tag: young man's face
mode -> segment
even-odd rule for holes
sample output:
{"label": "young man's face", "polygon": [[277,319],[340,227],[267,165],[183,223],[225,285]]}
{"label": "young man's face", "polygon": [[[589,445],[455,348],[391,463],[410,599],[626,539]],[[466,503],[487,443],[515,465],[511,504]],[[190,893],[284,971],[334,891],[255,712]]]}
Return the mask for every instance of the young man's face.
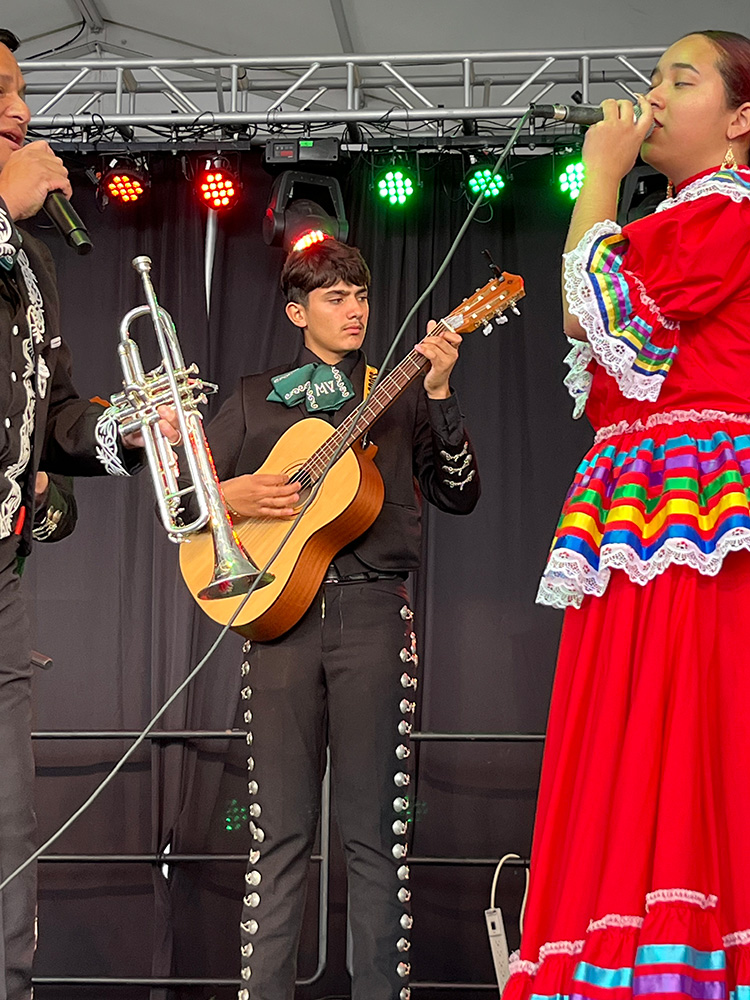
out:
{"label": "young man's face", "polygon": [[364,341],[369,315],[368,291],[366,287],[353,285],[340,281],[330,287],[313,289],[308,295],[306,305],[291,302],[286,305],[287,316],[298,327],[304,330],[304,344],[326,363],[335,364],[351,351],[359,349]]}

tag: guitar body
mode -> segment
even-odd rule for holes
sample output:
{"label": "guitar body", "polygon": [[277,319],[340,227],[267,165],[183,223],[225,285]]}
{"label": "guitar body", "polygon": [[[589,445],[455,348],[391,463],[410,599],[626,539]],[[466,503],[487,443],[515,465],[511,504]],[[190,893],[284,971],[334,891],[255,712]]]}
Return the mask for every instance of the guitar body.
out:
{"label": "guitar body", "polygon": [[[273,583],[254,591],[232,628],[253,641],[267,641],[277,638],[296,624],[308,609],[335,554],[368,529],[380,513],[384,497],[383,481],[373,461],[377,448],[371,444],[365,449],[356,443],[345,450],[323,481],[310,507],[297,518],[249,518],[235,520],[235,530],[249,556],[258,568],[262,568],[278,547],[295,520],[297,525],[281,552],[268,569],[275,577]],[[198,592],[212,579],[215,547],[210,532],[200,532],[180,545],[180,568],[186,584],[203,611],[220,624],[226,624],[243,601],[244,597],[198,600]],[[336,430],[326,421],[312,417],[297,422],[285,432],[257,472],[265,474],[285,474],[293,482],[298,471],[310,457]],[[303,493],[299,506],[307,499]]]}

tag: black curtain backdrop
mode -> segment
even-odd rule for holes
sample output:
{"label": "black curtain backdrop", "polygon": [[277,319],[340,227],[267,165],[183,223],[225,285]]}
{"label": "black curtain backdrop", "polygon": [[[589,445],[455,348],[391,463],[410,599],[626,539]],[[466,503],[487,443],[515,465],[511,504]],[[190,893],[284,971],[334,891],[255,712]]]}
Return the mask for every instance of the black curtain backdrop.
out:
{"label": "black curtain backdrop", "polygon": [[[447,272],[398,352],[400,358],[421,335],[428,317],[444,315],[490,276],[481,251],[487,247],[502,268],[525,276],[523,314],[485,339],[479,331],[466,339],[454,380],[482,467],[483,497],[473,516],[461,520],[426,509],[423,568],[413,582],[420,647],[420,729],[441,731],[543,732],[560,624],[559,613],[534,605],[536,587],[565,490],[592,433],[585,423],[573,423],[565,390],[559,294],[559,258],[570,207],[554,189],[551,157],[517,160],[498,206],[473,224]],[[151,198],[136,209],[97,211],[91,186],[77,185],[75,202],[95,241],[95,254],[79,259],[37,223],[31,230],[46,239],[57,261],[65,336],[72,345],[80,394],[108,397],[122,382],[116,352],[120,318],[144,299],[130,259],[144,252],[153,258],[156,294],[176,320],[184,355],[221,387],[208,409],[212,414],[241,376],[293,358],[298,336],[285,317],[277,283],[284,252],[264,246],[260,227],[272,181],[255,153],[242,156],[243,202],[219,223],[210,319],[206,316],[204,281],[204,217],[174,157],[154,158]],[[209,646],[218,631],[192,603],[176,571],[177,553],[154,516],[151,479],[145,474],[130,480],[78,480],[79,525],[71,539],[36,547],[25,574],[37,648],[54,657],[54,668],[36,677],[36,728],[43,730],[140,730]],[[155,864],[41,864],[37,975],[237,976],[239,967],[238,923],[244,883],[241,863],[175,864],[168,879]],[[134,854],[169,848],[173,853],[246,853],[250,840],[241,816],[246,796],[245,741],[149,744],[53,849],[53,853]],[[528,855],[541,754],[540,744],[428,743],[419,747],[412,854],[498,858],[508,851]],[[387,212],[374,198],[371,167],[363,160],[341,176],[352,235],[372,269],[371,321],[366,346],[369,362],[379,364],[397,327],[438,266],[469,208],[459,189],[467,163],[461,155],[422,156],[420,199],[401,214]],[[494,979],[484,925],[493,868],[412,866],[415,916],[411,957],[415,979],[490,982]],[[106,773],[128,743],[121,741],[39,741],[37,797],[41,837],[52,833]],[[224,730],[236,725],[241,640],[233,634],[158,728]],[[348,993],[345,965],[346,899],[340,852],[335,838],[329,965],[320,983],[299,991],[301,1000]],[[105,998],[234,998],[236,989],[100,988],[94,992]],[[523,871],[509,868],[500,879],[497,901],[504,909],[511,947],[517,946]],[[311,975],[316,963],[317,874],[313,870],[299,974]],[[158,361],[149,320],[133,326],[148,369]],[[82,996],[80,988],[44,987],[39,995],[60,1000]]]}

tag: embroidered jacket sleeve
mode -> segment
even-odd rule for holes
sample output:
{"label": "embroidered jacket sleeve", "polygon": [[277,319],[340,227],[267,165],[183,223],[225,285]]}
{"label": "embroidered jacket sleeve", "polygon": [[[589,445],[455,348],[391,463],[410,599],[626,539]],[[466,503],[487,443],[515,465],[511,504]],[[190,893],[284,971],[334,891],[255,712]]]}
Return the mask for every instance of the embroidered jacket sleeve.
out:
{"label": "embroidered jacket sleeve", "polygon": [[77,508],[73,490],[73,478],[50,473],[48,487],[45,495],[38,500],[33,523],[32,535],[35,540],[48,542],[61,540],[71,534],[75,527],[77,519]]}
{"label": "embroidered jacket sleeve", "polygon": [[665,202],[655,214],[622,228],[609,220],[598,224],[587,233],[576,248],[565,257],[565,288],[569,307],[587,333],[587,343],[576,343],[566,359],[572,369],[565,382],[576,401],[575,416],[582,414],[591,378],[591,362],[599,362],[614,379],[625,397],[655,402],[680,348],[680,325],[715,312],[750,280],[750,180],[742,173],[720,172],[694,182],[673,200]]}
{"label": "embroidered jacket sleeve", "polygon": [[50,394],[42,455],[42,464],[46,470],[63,474],[89,476],[106,474],[115,475],[128,475],[141,468],[143,461],[142,449],[127,449],[122,445],[116,422],[109,408],[78,397],[72,382],[70,353],[65,342],[61,342],[49,390]]}
{"label": "embroidered jacket sleeve", "polygon": [[414,438],[413,457],[414,474],[423,497],[441,510],[455,514],[468,514],[474,509],[481,493],[479,476],[474,449],[465,429],[463,419],[455,392],[447,400],[432,400],[420,391],[417,405]]}
{"label": "embroidered jacket sleeve", "polygon": [[41,464],[49,472],[87,476],[100,474],[127,475],[141,467],[144,458],[141,449],[124,449],[111,409],[79,397],[72,382],[72,361],[69,347],[59,336],[59,307],[54,266],[50,252],[42,242],[25,237],[24,241],[39,279],[44,303],[47,347],[43,347],[38,366],[48,372],[49,380],[43,390],[48,399]]}

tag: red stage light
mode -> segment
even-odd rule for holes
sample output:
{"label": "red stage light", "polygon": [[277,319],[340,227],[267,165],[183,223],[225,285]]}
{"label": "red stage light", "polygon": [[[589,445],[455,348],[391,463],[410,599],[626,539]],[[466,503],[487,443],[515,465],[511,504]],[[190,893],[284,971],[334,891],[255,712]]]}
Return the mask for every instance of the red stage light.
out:
{"label": "red stage light", "polygon": [[225,211],[233,207],[239,199],[240,182],[238,177],[228,167],[223,160],[218,161],[214,159],[206,162],[205,166],[198,171],[196,177],[196,191],[201,201],[209,208],[215,211]]}
{"label": "red stage light", "polygon": [[149,187],[149,181],[145,165],[139,167],[133,159],[114,158],[109,164],[108,168],[103,172],[99,181],[99,190],[107,199],[127,204],[135,203],[144,196]]}
{"label": "red stage light", "polygon": [[326,233],[321,230],[311,230],[302,234],[294,243],[291,248],[292,251],[301,251],[306,249],[312,245],[323,241],[332,238],[330,234]]}

